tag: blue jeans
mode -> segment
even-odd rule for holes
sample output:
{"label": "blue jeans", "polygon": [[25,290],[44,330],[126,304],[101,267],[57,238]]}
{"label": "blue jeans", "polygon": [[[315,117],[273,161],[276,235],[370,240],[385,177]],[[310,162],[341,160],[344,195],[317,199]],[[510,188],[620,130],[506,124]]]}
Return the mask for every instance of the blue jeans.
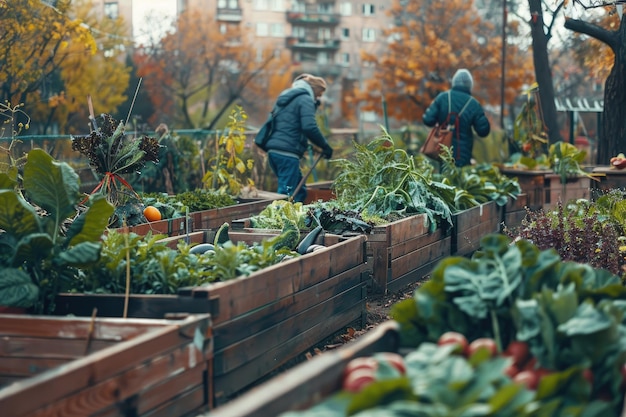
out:
{"label": "blue jeans", "polygon": [[[302,174],[300,168],[300,162],[297,158],[269,152],[268,157],[269,163],[271,168],[276,175],[278,180],[278,188],[277,192],[280,194],[285,194],[290,197],[302,178]],[[293,199],[294,202],[302,202],[305,200],[307,193],[306,186],[303,185]]]}

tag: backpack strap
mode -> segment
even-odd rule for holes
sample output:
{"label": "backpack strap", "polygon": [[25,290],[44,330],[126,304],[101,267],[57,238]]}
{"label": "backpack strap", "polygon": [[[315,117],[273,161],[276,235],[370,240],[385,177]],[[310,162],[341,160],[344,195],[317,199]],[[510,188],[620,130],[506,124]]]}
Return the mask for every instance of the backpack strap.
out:
{"label": "backpack strap", "polygon": [[[458,141],[460,137],[459,128],[460,123],[459,121],[462,114],[467,107],[470,103],[474,97],[470,96],[461,109],[459,113],[455,113],[454,130],[455,136]],[[449,111],[444,122],[445,125],[450,126],[450,117],[452,113],[451,110],[451,90],[448,90],[448,107]],[[457,148],[457,159],[460,154],[460,149]]]}

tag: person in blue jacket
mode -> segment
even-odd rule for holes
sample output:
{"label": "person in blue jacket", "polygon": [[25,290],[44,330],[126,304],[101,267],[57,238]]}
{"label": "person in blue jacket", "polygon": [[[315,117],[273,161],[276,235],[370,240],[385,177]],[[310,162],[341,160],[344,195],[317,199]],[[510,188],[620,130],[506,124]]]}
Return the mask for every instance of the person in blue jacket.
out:
{"label": "person in blue jacket", "polygon": [[[321,150],[324,157],[328,159],[332,157],[333,151],[318,126],[315,114],[321,97],[328,87],[324,79],[310,74],[303,74],[296,77],[291,87],[280,93],[276,101],[277,110],[274,119],[274,128],[266,143],[269,164],[278,179],[278,193],[291,196],[301,179],[300,161],[308,147],[308,140]],[[307,194],[306,186],[302,186],[293,198],[293,202],[303,202]]]}
{"label": "person in blue jacket", "polygon": [[[466,69],[459,69],[453,76],[451,89],[438,94],[431,104],[426,110],[423,116],[423,122],[427,127],[432,127],[436,124],[443,124],[448,114],[450,104],[451,113],[461,114],[458,125],[458,132],[453,132],[452,147],[452,153],[455,159],[455,165],[460,167],[471,163],[474,140],[473,129],[479,137],[486,137],[490,132],[490,123],[480,103],[472,96],[473,80],[471,73]],[[455,125],[455,118],[452,114],[450,123]]]}

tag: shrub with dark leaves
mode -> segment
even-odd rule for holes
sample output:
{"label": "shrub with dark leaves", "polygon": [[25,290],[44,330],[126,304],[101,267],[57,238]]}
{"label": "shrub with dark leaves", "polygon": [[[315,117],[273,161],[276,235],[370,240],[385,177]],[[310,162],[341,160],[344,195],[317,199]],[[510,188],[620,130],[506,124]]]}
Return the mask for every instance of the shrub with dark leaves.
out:
{"label": "shrub with dark leaves", "polygon": [[594,208],[593,203],[586,200],[577,200],[564,205],[559,202],[554,210],[544,210],[532,211],[527,208],[527,214],[520,227],[515,230],[505,230],[506,234],[513,238],[522,238],[530,241],[542,250],[553,248],[558,252],[562,259],[591,265],[592,267],[605,269],[619,276],[624,276],[624,255],[620,250],[623,233],[619,223],[611,220]]}

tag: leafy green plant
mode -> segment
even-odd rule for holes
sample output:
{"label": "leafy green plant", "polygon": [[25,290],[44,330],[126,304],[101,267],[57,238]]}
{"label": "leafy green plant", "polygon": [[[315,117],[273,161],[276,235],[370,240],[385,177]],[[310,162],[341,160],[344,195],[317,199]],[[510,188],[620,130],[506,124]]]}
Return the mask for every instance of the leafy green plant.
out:
{"label": "leafy green plant", "polygon": [[546,129],[539,106],[539,91],[537,83],[533,83],[529,89],[525,91],[526,100],[514,122],[513,139],[519,154],[520,162],[524,164],[533,164],[532,160],[545,153],[548,140]]}
{"label": "leafy green plant", "polygon": [[486,163],[461,167],[455,165],[453,156],[450,148],[444,147],[442,154],[442,159],[440,173],[433,176],[443,182],[454,186],[458,189],[455,199],[455,209],[462,210],[494,200],[500,206],[505,206],[510,199],[515,199],[522,192],[518,181],[501,174],[496,166]]}
{"label": "leafy green plant", "polygon": [[118,121],[109,115],[103,114],[92,120],[94,126],[92,131],[89,135],[72,137],[72,149],[79,152],[88,158],[91,166],[103,177],[92,193],[103,193],[111,203],[117,206],[126,202],[122,194],[125,190],[138,200],[139,198],[132,187],[121,175],[130,173],[138,173],[145,164],[150,161],[154,162],[158,161],[160,146],[156,139],[145,136],[139,138],[126,135],[124,121]]}
{"label": "leafy green plant", "polygon": [[584,161],[586,154],[585,150],[580,150],[574,145],[560,141],[550,146],[548,156],[551,169],[561,178],[561,183],[565,184],[568,177],[575,176],[585,176],[590,178],[593,180],[598,181],[600,180],[582,169],[580,164]]}
{"label": "leafy green plant", "polygon": [[124,293],[126,289],[127,275],[127,267],[130,272],[130,292],[137,294],[176,294],[179,288],[189,286],[198,286],[218,281],[224,281],[252,273],[280,262],[289,257],[299,256],[292,249],[296,247],[286,248],[276,246],[280,235],[249,246],[242,242],[235,243],[229,240],[201,254],[191,253],[192,246],[180,240],[176,249],[171,248],[161,240],[164,236],[149,233],[143,236],[131,232],[127,234],[111,230],[103,239],[102,255],[99,260],[82,269],[80,279],[75,281],[72,292],[116,293]]}
{"label": "leafy green plant", "polygon": [[95,196],[89,201],[89,207],[76,207],[80,194],[77,174],[68,164],[54,161],[51,156],[40,148],[29,151],[24,169],[22,183],[18,183],[17,178],[0,172],[0,281],[0,304],[17,306],[30,307],[37,313],[53,311],[55,294],[71,285],[78,272],[78,268],[96,261],[100,253],[100,240],[114,208],[103,197]]}
{"label": "leafy green plant", "polygon": [[[392,317],[400,323],[402,344],[412,348],[426,342],[435,342],[444,332],[453,331],[461,333],[470,340],[486,337],[495,338],[502,348],[514,340],[528,342],[537,367],[552,372],[538,385],[531,409],[526,409],[530,416],[536,407],[550,407],[550,415],[569,415],[598,407],[609,413],[619,414],[623,402],[622,379],[621,372],[626,362],[626,327],[623,321],[625,288],[620,282],[620,278],[604,269],[594,269],[591,265],[562,260],[554,249],[542,250],[526,239],[513,241],[504,235],[492,234],[481,239],[481,249],[470,258],[450,257],[443,260],[435,267],[430,280],[416,290],[413,299],[400,301],[392,309]],[[589,368],[593,373],[593,384],[583,382],[582,370]]]}
{"label": "leafy green plant", "polygon": [[220,191],[200,189],[195,189],[197,190],[186,191],[167,198],[166,202],[173,204],[180,204],[184,211],[186,208],[190,212],[207,210],[234,205],[238,202],[229,194],[226,194]]}
{"label": "leafy green plant", "polygon": [[452,223],[451,216],[455,203],[457,191],[453,186],[432,179],[433,167],[427,161],[413,158],[403,150],[395,147],[392,139],[384,129],[382,135],[366,144],[352,143],[356,151],[352,160],[338,159],[332,162],[340,166],[340,173],[332,184],[338,201],[363,214],[363,217],[374,216],[385,218],[389,216],[403,217],[409,215],[423,213],[427,215],[431,230],[435,229],[441,221]]}
{"label": "leafy green plant", "polygon": [[292,202],[285,200],[275,200],[269,204],[257,215],[251,217],[250,220],[252,228],[279,229],[283,229],[285,219],[292,221],[299,228],[303,230],[310,226],[307,222],[307,208],[302,202]]}
{"label": "leafy green plant", "polygon": [[209,159],[209,166],[207,171],[202,180],[206,189],[217,190],[235,196],[239,195],[241,191],[245,186],[254,187],[254,183],[248,176],[253,167],[253,159],[245,161],[240,157],[244,150],[246,139],[245,135],[247,115],[245,111],[239,106],[235,106],[230,115],[226,128],[220,137],[215,140],[215,153],[213,157]]}

